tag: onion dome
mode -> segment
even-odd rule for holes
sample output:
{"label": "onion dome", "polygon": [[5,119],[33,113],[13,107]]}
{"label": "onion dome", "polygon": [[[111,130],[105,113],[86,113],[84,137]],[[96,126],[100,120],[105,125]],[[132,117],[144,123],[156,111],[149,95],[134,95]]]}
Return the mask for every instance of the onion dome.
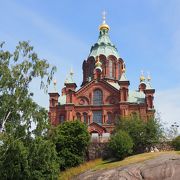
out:
{"label": "onion dome", "polygon": [[100,30],[98,39],[97,43],[94,44],[91,48],[90,52],[89,57],[92,56],[95,58],[100,55],[101,55],[101,54],[106,56],[107,58],[110,55],[114,55],[118,60],[119,56],[118,51],[114,44],[111,42],[108,32],[110,28],[108,25],[107,23],[106,25],[106,20],[105,13],[103,13],[103,19],[102,17],[103,21],[102,23],[99,27],[99,31]]}
{"label": "onion dome", "polygon": [[66,77],[65,84],[70,84],[75,83],[74,80],[73,76],[74,74],[73,69],[72,71],[72,67],[71,69],[68,76]]}
{"label": "onion dome", "polygon": [[141,83],[145,82],[146,79],[144,75],[143,71],[141,71],[140,81]]}

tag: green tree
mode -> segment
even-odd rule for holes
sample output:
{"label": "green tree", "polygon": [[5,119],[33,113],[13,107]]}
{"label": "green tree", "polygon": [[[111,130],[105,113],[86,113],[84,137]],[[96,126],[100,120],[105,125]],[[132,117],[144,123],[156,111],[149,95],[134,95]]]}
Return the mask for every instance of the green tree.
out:
{"label": "green tree", "polygon": [[155,118],[151,118],[146,122],[145,123],[145,137],[144,146],[152,146],[158,143],[162,140],[164,139],[164,130],[159,120],[160,119]]}
{"label": "green tree", "polygon": [[36,180],[43,179],[53,180],[58,178],[59,168],[58,158],[55,146],[50,140],[46,140],[41,137],[37,137],[36,139],[32,141],[29,147],[29,153],[28,158],[30,177],[33,177],[33,179],[38,179]]}
{"label": "green tree", "polygon": [[[47,88],[51,81],[54,73],[56,69],[55,67],[50,67],[49,63],[44,59],[40,59],[37,54],[33,49],[28,42],[23,41],[18,44],[13,52],[8,51],[4,49],[4,43],[0,43],[0,122],[1,128],[0,126],[0,131],[6,130],[12,133],[20,124],[26,124],[26,126],[30,128],[31,124],[31,120],[37,120],[34,117],[34,112],[36,112],[39,107],[32,99],[33,93],[29,91],[30,83],[36,78],[40,79],[40,88],[46,90],[47,92]],[[10,123],[11,127],[6,129],[6,124],[8,127],[8,123]]]}
{"label": "green tree", "polygon": [[178,150],[179,152],[180,148],[180,136],[178,136],[172,140],[172,146],[176,149],[174,150]]}
{"label": "green tree", "polygon": [[8,141],[4,141],[4,143],[0,148],[1,157],[0,158],[0,176],[2,180],[10,179],[11,180],[18,180],[28,179],[30,175],[29,167],[28,162],[28,156],[29,152],[27,147],[24,146],[23,142],[19,139],[8,138]]}
{"label": "green tree", "polygon": [[[48,130],[49,126],[48,113],[45,109],[39,106],[32,98],[33,94],[29,89],[32,81],[36,79],[40,80],[40,88],[47,92],[48,85],[51,81],[56,68],[50,66],[46,59],[40,59],[29,43],[23,41],[18,44],[12,53],[4,49],[4,43],[0,44],[0,143],[0,174],[1,179],[56,179],[59,171],[58,159],[55,147],[47,138]],[[36,127],[32,132],[31,126],[33,121],[36,125]]]}
{"label": "green tree", "polygon": [[112,135],[108,145],[111,150],[112,150],[113,154],[114,157],[119,159],[123,159],[127,156],[132,153],[133,145],[133,141],[127,132],[123,131],[124,130],[120,130],[117,132],[113,135]]}
{"label": "green tree", "polygon": [[121,118],[118,122],[116,126],[116,130],[114,131],[122,130],[126,131],[130,136],[132,139],[134,143],[134,153],[138,152],[142,152],[144,151],[146,147],[150,147],[157,143],[162,139],[163,135],[163,130],[161,125],[158,119],[154,118],[150,119],[146,122],[142,120],[139,116],[133,116],[131,117]]}
{"label": "green tree", "polygon": [[72,167],[78,165],[84,161],[84,156],[88,146],[90,138],[89,134],[87,130],[87,126],[83,123],[77,120],[78,121],[67,121],[53,129],[51,133],[51,137],[53,141],[56,145],[56,150],[57,150],[60,162],[60,168],[63,170],[67,168]]}

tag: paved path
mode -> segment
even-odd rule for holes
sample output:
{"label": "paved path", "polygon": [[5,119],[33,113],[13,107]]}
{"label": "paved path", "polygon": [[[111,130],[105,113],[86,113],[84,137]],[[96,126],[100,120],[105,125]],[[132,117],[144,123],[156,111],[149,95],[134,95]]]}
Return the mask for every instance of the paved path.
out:
{"label": "paved path", "polygon": [[144,161],[144,162],[132,164],[127,166],[114,168],[115,169],[93,171],[91,170],[79,175],[72,180],[180,180],[180,155],[170,154],[165,154],[153,159]]}

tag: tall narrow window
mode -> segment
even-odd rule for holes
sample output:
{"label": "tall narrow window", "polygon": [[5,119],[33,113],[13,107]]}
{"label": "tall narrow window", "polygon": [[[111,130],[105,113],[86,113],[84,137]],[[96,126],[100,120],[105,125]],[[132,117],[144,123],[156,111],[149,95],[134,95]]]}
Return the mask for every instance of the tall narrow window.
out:
{"label": "tall narrow window", "polygon": [[80,113],[76,113],[77,120],[81,120],[81,114]]}
{"label": "tall narrow window", "polygon": [[60,123],[63,123],[64,121],[64,116],[62,115],[60,115],[59,118]]}
{"label": "tall narrow window", "polygon": [[83,113],[83,119],[85,124],[88,124],[88,118],[87,113]]}
{"label": "tall narrow window", "polygon": [[120,116],[121,115],[117,112],[115,112],[114,115],[114,123],[117,124],[118,124]]}
{"label": "tall narrow window", "polygon": [[102,95],[102,91],[98,89],[94,91],[93,94],[93,104],[96,105],[101,105],[102,103],[102,97],[103,99]]}
{"label": "tall narrow window", "polygon": [[92,80],[94,68],[94,65],[91,61],[91,64],[89,64],[89,79],[87,80],[91,81]]}
{"label": "tall narrow window", "polygon": [[102,124],[102,111],[93,111],[93,122],[97,123],[98,124]]}
{"label": "tall narrow window", "polygon": [[118,65],[118,79],[122,78],[121,77],[120,71],[121,67],[120,62]]}
{"label": "tall narrow window", "polygon": [[109,74],[110,78],[113,78],[113,72],[112,69],[113,71],[112,66],[112,60],[109,60]]}
{"label": "tall narrow window", "polygon": [[108,120],[107,118],[107,124],[112,124],[113,119],[112,114],[113,113],[108,112],[107,115]]}

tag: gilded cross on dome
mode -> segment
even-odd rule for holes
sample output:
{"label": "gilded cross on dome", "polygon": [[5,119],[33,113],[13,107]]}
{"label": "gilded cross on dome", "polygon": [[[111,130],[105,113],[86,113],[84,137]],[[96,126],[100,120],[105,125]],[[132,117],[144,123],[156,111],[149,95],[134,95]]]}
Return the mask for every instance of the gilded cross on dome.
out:
{"label": "gilded cross on dome", "polygon": [[101,30],[106,29],[104,30],[109,30],[110,29],[108,25],[106,23],[106,14],[107,14],[104,10],[102,13],[102,21],[103,19],[102,23],[99,28]]}
{"label": "gilded cross on dome", "polygon": [[141,70],[140,82],[141,82],[145,81],[144,72],[145,71]]}
{"label": "gilded cross on dome", "polygon": [[74,72],[73,73],[73,68],[71,67],[70,71],[70,75],[73,76]]}
{"label": "gilded cross on dome", "polygon": [[103,24],[107,23],[105,22],[106,20],[106,13],[107,15],[106,11],[103,11],[102,14]]}
{"label": "gilded cross on dome", "polygon": [[150,72],[147,72],[147,80],[150,81],[151,81],[151,79]]}

